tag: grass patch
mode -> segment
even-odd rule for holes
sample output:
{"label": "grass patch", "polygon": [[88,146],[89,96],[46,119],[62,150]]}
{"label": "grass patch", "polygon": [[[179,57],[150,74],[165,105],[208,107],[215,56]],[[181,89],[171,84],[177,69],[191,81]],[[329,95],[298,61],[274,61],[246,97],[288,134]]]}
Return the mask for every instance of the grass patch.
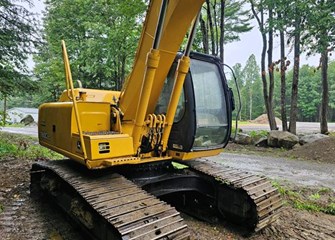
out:
{"label": "grass patch", "polygon": [[14,134],[2,132],[0,132],[0,159],[12,158],[16,158],[33,159],[31,160],[40,159],[59,159],[63,158],[63,156],[46,148],[39,145],[37,138],[22,135],[18,134]]}
{"label": "grass patch", "polygon": [[253,138],[256,138],[267,137],[269,132],[266,130],[259,130],[257,131],[253,130],[247,133]]}
{"label": "grass patch", "polygon": [[285,203],[297,209],[310,211],[315,212],[321,212],[332,215],[335,215],[335,201],[334,194],[332,190],[328,188],[314,189],[308,189],[304,188],[300,189],[289,189],[281,185],[277,182],[273,182],[273,185],[277,188],[279,192],[282,196],[285,201]]}
{"label": "grass patch", "polygon": [[[247,125],[251,123],[248,121],[238,121],[238,125]],[[235,125],[235,121],[232,121],[232,124]]]}
{"label": "grass patch", "polygon": [[25,127],[25,124],[21,123],[9,123],[11,124],[8,123],[4,126],[7,127]]}
{"label": "grass patch", "polygon": [[186,165],[175,162],[172,162],[173,167],[176,169],[184,169],[189,167]]}

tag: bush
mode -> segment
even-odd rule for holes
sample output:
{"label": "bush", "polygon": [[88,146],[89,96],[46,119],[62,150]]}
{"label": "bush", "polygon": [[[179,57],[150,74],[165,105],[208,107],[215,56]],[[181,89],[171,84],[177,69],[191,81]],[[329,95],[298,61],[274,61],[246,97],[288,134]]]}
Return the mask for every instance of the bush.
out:
{"label": "bush", "polygon": [[33,159],[31,160],[38,159],[59,159],[63,158],[63,156],[44,147],[39,145],[37,139],[35,138],[17,134],[12,134],[8,133],[0,132],[0,160],[8,157],[13,158],[18,158]]}

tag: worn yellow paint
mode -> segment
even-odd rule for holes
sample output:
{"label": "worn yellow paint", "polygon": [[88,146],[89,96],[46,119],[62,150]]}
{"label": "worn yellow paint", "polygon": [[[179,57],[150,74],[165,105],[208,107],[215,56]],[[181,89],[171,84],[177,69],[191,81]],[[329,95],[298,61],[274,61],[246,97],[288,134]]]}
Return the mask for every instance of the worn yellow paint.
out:
{"label": "worn yellow paint", "polygon": [[[116,105],[118,99],[120,95],[120,91],[112,91],[95,89],[75,88],[74,91],[75,98],[79,100],[90,102],[107,102],[111,104]],[[61,95],[59,101],[60,102],[68,102],[72,100],[68,97],[68,95],[66,89]]]}
{"label": "worn yellow paint", "polygon": [[168,155],[177,160],[189,160],[197,158],[204,157],[214,156],[219,154],[224,150],[222,149],[215,149],[213,150],[200,151],[188,152],[182,152],[170,150],[168,151]]}

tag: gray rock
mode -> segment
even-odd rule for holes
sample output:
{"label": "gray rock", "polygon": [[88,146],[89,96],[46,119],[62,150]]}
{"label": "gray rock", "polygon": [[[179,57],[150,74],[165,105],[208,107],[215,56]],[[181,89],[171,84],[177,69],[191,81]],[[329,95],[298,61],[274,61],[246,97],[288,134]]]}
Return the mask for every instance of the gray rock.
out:
{"label": "gray rock", "polygon": [[235,141],[237,144],[248,145],[252,144],[253,142],[252,138],[248,134],[242,133],[238,133]]}
{"label": "gray rock", "polygon": [[268,146],[272,147],[276,147],[281,148],[290,149],[299,142],[299,138],[295,135],[291,133],[287,132],[280,131],[276,130],[271,130],[268,136],[267,142],[268,140]]}
{"label": "gray rock", "polygon": [[300,144],[303,145],[307,143],[311,143],[316,141],[320,139],[329,138],[329,136],[319,133],[315,134],[311,134],[307,135],[301,137],[299,141]]}
{"label": "gray rock", "polygon": [[302,147],[299,143],[297,144],[296,144],[291,148],[295,150],[296,150]]}
{"label": "gray rock", "polygon": [[29,125],[33,123],[34,121],[34,119],[30,114],[26,116],[19,122],[24,124],[26,125]]}
{"label": "gray rock", "polygon": [[259,139],[255,144],[255,146],[260,147],[268,147],[268,139],[267,137],[263,137]]}

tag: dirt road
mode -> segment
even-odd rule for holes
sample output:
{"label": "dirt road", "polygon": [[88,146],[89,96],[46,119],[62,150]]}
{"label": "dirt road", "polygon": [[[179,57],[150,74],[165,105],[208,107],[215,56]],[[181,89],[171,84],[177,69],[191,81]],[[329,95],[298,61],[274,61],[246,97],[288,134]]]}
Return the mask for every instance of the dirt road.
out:
{"label": "dirt road", "polygon": [[335,191],[335,164],[325,163],[321,164],[317,162],[302,160],[283,158],[264,156],[260,156],[241,154],[223,153],[217,156],[210,158],[224,165],[254,173],[267,176],[269,178],[281,181],[281,182],[286,181],[297,184],[301,186],[318,187],[325,187],[333,189]]}
{"label": "dirt road", "polygon": [[[319,133],[320,131],[320,123],[316,122],[297,122],[297,132],[298,134],[305,133]],[[268,124],[259,124],[251,123],[249,124],[245,124],[239,125],[239,128],[246,132],[262,130],[266,130],[269,131],[270,129]],[[328,123],[328,128],[330,132],[335,131],[335,123]],[[281,125],[278,125],[280,131],[282,129]]]}
{"label": "dirt road", "polygon": [[8,132],[10,133],[21,134],[36,137],[38,136],[37,126],[33,126],[29,127],[2,127],[1,126],[0,131]]}

